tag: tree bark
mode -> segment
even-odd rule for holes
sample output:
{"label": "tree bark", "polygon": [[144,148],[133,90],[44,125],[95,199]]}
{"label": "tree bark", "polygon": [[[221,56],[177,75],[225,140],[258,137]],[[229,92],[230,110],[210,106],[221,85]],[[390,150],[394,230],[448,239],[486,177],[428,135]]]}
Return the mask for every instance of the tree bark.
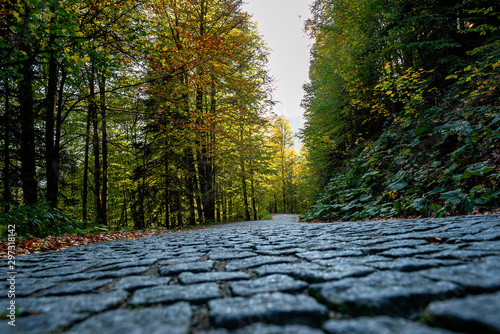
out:
{"label": "tree bark", "polygon": [[259,219],[258,218],[256,204],[255,188],[254,183],[254,173],[252,170],[251,175],[251,188],[252,202],[253,218],[255,221]]}
{"label": "tree bark", "polygon": [[165,162],[164,160],[165,166],[165,172],[164,181],[165,183],[164,198],[165,214],[164,227],[168,229],[170,228],[171,221],[170,220],[170,200],[171,194],[170,190],[169,173],[170,168],[169,165],[170,164],[169,157],[168,149],[169,145],[168,144],[168,140],[165,140]]}
{"label": "tree bark", "polygon": [[[198,117],[196,121],[198,128],[200,139],[196,139],[196,146],[198,147],[196,157],[197,169],[194,167],[196,179],[195,186],[197,201],[198,217],[200,222],[204,222],[205,213],[202,209],[206,209],[205,205],[206,205],[208,183],[206,170],[207,168],[207,151],[206,146],[207,138],[207,133],[205,129],[205,117]],[[204,94],[199,82],[196,92],[196,111],[200,116],[204,111],[203,104]],[[200,77],[204,74],[200,73]]]}
{"label": "tree bark", "polygon": [[197,171],[193,163],[193,171],[194,169],[193,178],[194,186],[196,203],[196,207],[198,215],[198,221],[200,222],[204,222],[205,220],[203,206],[203,200],[200,182],[200,178],[204,178],[200,175],[199,170]]}
{"label": "tree bark", "polygon": [[222,201],[222,197],[223,196],[219,195],[219,192],[217,188],[217,199],[216,203],[217,203],[216,213],[217,217],[216,218],[218,223],[220,223],[222,218],[221,214],[223,202]]}
{"label": "tree bark", "polygon": [[209,124],[207,132],[206,155],[205,159],[206,163],[205,169],[206,191],[204,194],[205,200],[204,206],[205,212],[205,218],[209,221],[216,222],[216,174],[214,157],[215,159],[215,140],[214,125],[212,121],[216,114],[217,108],[215,79],[212,75],[212,80],[210,98],[210,115],[208,119]]}
{"label": "tree bark", "polygon": [[[26,205],[32,205],[38,203],[38,184],[36,176],[36,160],[34,124],[35,118],[33,107],[33,60],[29,59],[21,65],[21,79],[19,83],[20,116],[21,120],[21,149],[20,153],[21,163],[21,177],[23,196],[23,200]],[[28,54],[30,54],[29,49],[25,48]]]}
{"label": "tree bark", "polygon": [[278,213],[277,201],[277,197],[275,193],[274,195],[274,213]]}
{"label": "tree bark", "polygon": [[196,193],[195,184],[195,175],[194,160],[192,154],[191,149],[186,149],[186,159],[185,157],[187,174],[186,177],[186,184],[187,196],[189,203],[189,210],[188,225],[195,225],[195,191]]}
{"label": "tree bark", "polygon": [[84,163],[83,182],[82,205],[82,219],[85,223],[87,221],[88,203],[87,205],[88,199],[88,174],[89,170],[90,138],[90,129],[92,116],[92,112],[91,108],[92,104],[89,104],[88,109],[87,122],[86,126],[85,139],[85,150]]}
{"label": "tree bark", "polygon": [[101,172],[100,161],[99,132],[99,128],[97,112],[97,103],[95,97],[95,86],[94,82],[95,78],[95,69],[93,65],[92,66],[91,75],[89,83],[90,93],[91,97],[89,103],[90,104],[89,108],[92,116],[91,117],[93,129],[92,143],[93,147],[94,161],[94,192],[95,198],[96,220],[98,224],[103,224],[102,200],[100,180]]}
{"label": "tree bark", "polygon": [[[60,166],[60,152],[61,132],[63,120],[62,113],[63,109],[64,87],[66,82],[67,74],[63,66],[61,68],[61,78],[59,87],[57,107],[57,111],[55,123],[56,127],[55,132],[54,153],[55,169],[57,182],[54,183],[54,191],[57,195],[59,192],[59,188]],[[59,199],[59,196],[56,197]],[[58,205],[58,199],[57,202]]]}
{"label": "tree bark", "polygon": [[[49,201],[52,208],[57,208],[58,204],[58,184],[59,180],[58,163],[56,160],[55,145],[54,141],[55,119],[57,100],[58,67],[57,60],[53,54],[49,57],[48,70],[48,82],[46,100],[45,131],[45,163],[47,187],[46,199]],[[53,45],[55,41],[55,35],[51,34],[49,45]]]}
{"label": "tree bark", "polygon": [[227,221],[227,200],[225,194],[221,194],[222,213],[222,219],[224,222]]}
{"label": "tree bark", "polygon": [[176,193],[177,197],[176,195],[177,216],[177,223],[176,227],[181,227],[183,224],[182,217],[182,213],[183,209],[181,199],[181,194],[180,190],[177,190]]}
{"label": "tree bark", "polygon": [[106,104],[106,95],[105,91],[106,85],[106,79],[104,76],[99,81],[101,118],[102,148],[102,183],[101,204],[102,216],[101,218],[102,224],[107,225],[108,223],[109,208],[108,207],[108,153],[107,130],[107,117],[106,113],[107,109]]}
{"label": "tree bark", "polygon": [[127,193],[125,183],[124,181],[123,186],[123,201],[122,210],[120,218],[120,226],[124,227],[127,226],[128,221],[127,212]]}
{"label": "tree bark", "polygon": [[246,170],[245,165],[243,160],[240,161],[241,173],[241,178],[243,195],[244,203],[245,217],[246,221],[250,221],[250,217],[249,206],[247,189]]}
{"label": "tree bark", "polygon": [[285,213],[287,212],[286,205],[286,190],[285,171],[285,156],[284,158],[285,152],[283,147],[282,158],[282,169],[281,173],[282,179],[282,187],[283,205],[283,213]]}
{"label": "tree bark", "polygon": [[4,206],[4,212],[7,213],[11,210],[9,205],[11,200],[10,183],[10,119],[10,86],[8,80],[4,78],[4,91],[5,95],[4,97],[5,101],[4,140],[5,147],[4,148],[4,159],[3,182],[3,201],[8,204]]}

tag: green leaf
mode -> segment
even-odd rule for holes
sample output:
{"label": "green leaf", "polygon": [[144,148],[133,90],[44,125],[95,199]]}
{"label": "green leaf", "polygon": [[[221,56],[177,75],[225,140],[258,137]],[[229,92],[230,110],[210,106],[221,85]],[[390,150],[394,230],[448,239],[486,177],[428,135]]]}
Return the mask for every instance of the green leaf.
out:
{"label": "green leaf", "polygon": [[398,165],[406,161],[407,157],[400,157],[396,158],[394,162]]}
{"label": "green leaf", "polygon": [[457,163],[453,163],[444,173],[446,175],[451,173],[456,170],[458,166]]}
{"label": "green leaf", "polygon": [[372,196],[370,195],[366,195],[364,194],[359,197],[359,201],[364,202],[370,201],[372,198]]}
{"label": "green leaf", "polygon": [[425,123],[421,123],[417,128],[415,133],[419,136],[422,136],[430,133],[433,131],[433,127],[429,124]]}
{"label": "green leaf", "polygon": [[341,208],[342,211],[348,211],[356,207],[357,205],[354,203],[357,201],[354,201],[342,207]]}
{"label": "green leaf", "polygon": [[378,171],[372,171],[374,172],[365,173],[367,174],[363,175],[362,179],[368,182],[375,176],[379,175],[381,173]]}
{"label": "green leaf", "polygon": [[442,208],[436,212],[435,217],[436,218],[442,218],[446,213],[446,207],[444,207]]}
{"label": "green leaf", "polygon": [[438,211],[442,209],[443,207],[444,206],[434,203],[433,202],[430,206],[431,210]]}
{"label": "green leaf", "polygon": [[470,190],[470,193],[474,193],[472,194],[479,193],[483,193],[486,187],[484,184],[479,184],[481,185],[478,185],[474,187]]}
{"label": "green leaf", "polygon": [[401,190],[407,187],[408,186],[408,182],[402,181],[396,181],[388,186],[388,189],[392,190],[390,191]]}
{"label": "green leaf", "polygon": [[461,189],[457,189],[457,190],[450,191],[445,193],[442,193],[440,196],[441,199],[446,201],[449,202],[455,203],[459,203],[463,200],[467,198],[467,196]]}
{"label": "green leaf", "polygon": [[447,188],[445,187],[439,187],[427,193],[429,195],[434,195],[440,193],[441,193],[447,190]]}
{"label": "green leaf", "polygon": [[429,201],[425,196],[423,197],[415,200],[410,206],[416,210],[422,212],[427,208],[427,203],[428,205]]}
{"label": "green leaf", "polygon": [[431,166],[432,168],[436,168],[440,166],[441,165],[441,161],[437,161],[433,162]]}
{"label": "green leaf", "polygon": [[419,139],[415,139],[410,145],[410,146],[414,147],[418,145],[419,143],[420,145],[420,141]]}
{"label": "green leaf", "polygon": [[484,175],[489,173],[494,170],[493,166],[492,168],[489,162],[480,162],[482,163],[477,163],[469,166],[466,170],[464,174],[464,178],[469,178],[472,176],[484,176]]}

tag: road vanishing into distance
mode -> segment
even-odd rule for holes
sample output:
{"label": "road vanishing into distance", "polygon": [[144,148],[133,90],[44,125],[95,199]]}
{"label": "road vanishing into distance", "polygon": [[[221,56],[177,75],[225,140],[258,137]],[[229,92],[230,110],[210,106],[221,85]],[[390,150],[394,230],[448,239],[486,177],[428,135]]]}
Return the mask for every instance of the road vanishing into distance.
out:
{"label": "road vanishing into distance", "polygon": [[[363,333],[500,333],[500,216],[492,215],[410,220],[309,224],[299,223],[296,215],[278,215],[268,221],[242,222],[213,226],[205,229],[168,233],[136,240],[122,240],[17,257],[15,275],[9,275],[7,260],[3,260],[3,293],[0,300],[4,317],[0,322],[0,333],[164,333],[168,334],[195,333],[215,334],[238,333],[278,334]],[[15,298],[8,298],[8,292],[14,286]]]}

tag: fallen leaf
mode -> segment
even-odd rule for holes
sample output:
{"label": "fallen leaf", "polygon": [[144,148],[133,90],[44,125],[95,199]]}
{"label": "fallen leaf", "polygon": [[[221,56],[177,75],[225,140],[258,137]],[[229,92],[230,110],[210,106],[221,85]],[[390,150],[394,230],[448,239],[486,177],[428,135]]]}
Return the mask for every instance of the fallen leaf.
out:
{"label": "fallen leaf", "polygon": [[441,238],[433,237],[429,237],[425,239],[427,242],[435,244],[440,244],[444,243],[444,240]]}

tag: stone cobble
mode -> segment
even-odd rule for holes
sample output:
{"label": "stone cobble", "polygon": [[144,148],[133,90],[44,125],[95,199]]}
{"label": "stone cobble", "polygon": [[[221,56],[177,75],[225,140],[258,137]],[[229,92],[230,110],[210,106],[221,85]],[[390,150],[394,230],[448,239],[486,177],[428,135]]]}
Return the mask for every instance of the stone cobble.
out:
{"label": "stone cobble", "polygon": [[[67,249],[55,252],[16,257],[15,298],[16,311],[15,327],[11,326],[5,316],[0,320],[0,333],[98,333],[247,334],[420,333],[500,333],[500,215],[454,217],[435,219],[308,224],[298,223],[296,215],[277,215],[271,221],[243,222],[215,226],[204,229],[165,234],[134,240],[122,240]],[[9,287],[7,261],[1,260],[0,265],[4,267],[1,286],[0,305],[5,315],[12,299],[7,298]]]}

